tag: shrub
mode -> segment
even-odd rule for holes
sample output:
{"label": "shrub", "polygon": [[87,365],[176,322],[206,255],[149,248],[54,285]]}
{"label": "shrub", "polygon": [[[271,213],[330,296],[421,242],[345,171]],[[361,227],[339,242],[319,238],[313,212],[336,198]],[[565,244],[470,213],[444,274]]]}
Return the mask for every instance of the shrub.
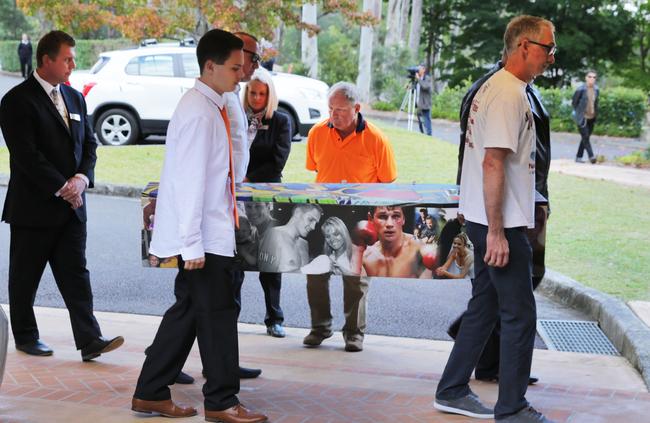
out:
{"label": "shrub", "polygon": [[[600,90],[599,113],[593,132],[598,135],[603,135],[629,137],[639,137],[647,110],[647,98],[642,90],[622,87]],[[561,132],[579,132],[572,118],[572,107],[571,102],[574,91],[572,88],[541,88],[540,92],[545,106],[551,117],[551,130]],[[461,87],[446,88],[433,97],[432,112],[432,117],[454,120],[458,120],[460,105],[463,97],[469,87],[468,81]]]}
{"label": "shrub", "polygon": [[[82,69],[89,69],[96,61],[99,54],[106,51],[121,49],[129,46],[133,46],[133,42],[126,39],[108,39],[104,40],[76,40],[76,60],[77,68]],[[18,41],[0,41],[0,62],[3,70],[13,72],[19,72],[20,68],[17,53]],[[33,66],[36,67],[36,47],[39,40],[32,40],[33,50]]]}
{"label": "shrub", "polygon": [[467,79],[464,84],[459,86],[445,88],[439,93],[433,95],[432,100],[432,106],[431,113],[433,118],[439,118],[453,120],[458,120],[461,103],[464,96],[471,84]]}
{"label": "shrub", "polygon": [[393,103],[379,100],[380,101],[373,102],[371,107],[375,110],[386,111],[394,111],[398,110],[399,106],[395,106]]}

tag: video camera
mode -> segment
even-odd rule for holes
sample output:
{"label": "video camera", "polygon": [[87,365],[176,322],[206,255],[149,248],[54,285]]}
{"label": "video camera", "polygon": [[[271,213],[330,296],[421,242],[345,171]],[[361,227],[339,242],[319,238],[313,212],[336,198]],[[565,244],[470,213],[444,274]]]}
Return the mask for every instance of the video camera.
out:
{"label": "video camera", "polygon": [[407,77],[411,80],[409,81],[414,82],[416,79],[416,74],[417,74],[419,70],[419,66],[417,65],[413,66],[411,66],[406,68],[407,72],[408,72]]}

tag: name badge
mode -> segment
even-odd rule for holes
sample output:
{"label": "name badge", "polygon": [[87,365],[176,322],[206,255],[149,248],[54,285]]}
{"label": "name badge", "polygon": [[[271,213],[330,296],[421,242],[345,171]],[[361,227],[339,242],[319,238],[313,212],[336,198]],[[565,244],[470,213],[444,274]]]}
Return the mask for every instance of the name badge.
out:
{"label": "name badge", "polygon": [[263,125],[259,127],[258,130],[267,130],[269,129],[269,125]]}
{"label": "name badge", "polygon": [[70,119],[80,122],[80,116],[79,114],[71,113],[69,115]]}

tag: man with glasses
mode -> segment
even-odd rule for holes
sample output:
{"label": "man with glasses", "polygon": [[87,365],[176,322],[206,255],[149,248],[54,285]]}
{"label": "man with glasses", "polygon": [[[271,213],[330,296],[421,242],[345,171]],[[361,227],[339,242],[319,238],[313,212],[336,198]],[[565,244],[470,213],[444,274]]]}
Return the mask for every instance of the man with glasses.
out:
{"label": "man with glasses", "polygon": [[[530,375],[536,323],[536,307],[532,287],[532,253],[525,229],[534,227],[536,145],[533,113],[526,95],[526,86],[554,62],[555,45],[554,26],[550,21],[537,17],[523,15],[511,19],[504,34],[505,66],[486,81],[473,99],[469,114],[462,167],[459,212],[464,215],[468,235],[475,247],[475,277],[472,294],[453,348],[437,389],[434,407],[445,412],[505,422],[550,422],[545,417],[530,406],[525,397]],[[469,379],[498,320],[502,324],[498,400],[493,410],[483,405],[469,387]]]}
{"label": "man with glasses", "polygon": [[577,123],[581,138],[575,161],[579,163],[584,163],[583,156],[585,149],[592,164],[596,163],[596,159],[591,146],[590,139],[596,119],[598,108],[599,89],[596,83],[597,75],[595,71],[591,70],[586,73],[585,83],[578,88],[573,95],[572,104],[574,110],[573,115],[575,122]]}

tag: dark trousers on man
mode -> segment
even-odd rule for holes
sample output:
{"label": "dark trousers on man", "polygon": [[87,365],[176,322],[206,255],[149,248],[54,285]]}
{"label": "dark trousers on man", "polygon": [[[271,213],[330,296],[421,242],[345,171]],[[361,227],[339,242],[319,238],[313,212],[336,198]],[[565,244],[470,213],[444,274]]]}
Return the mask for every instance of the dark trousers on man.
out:
{"label": "dark trousers on man", "polygon": [[486,343],[499,319],[501,323],[501,336],[499,388],[499,395],[495,408],[495,417],[500,418],[517,412],[528,405],[525,396],[528,384],[534,344],[536,323],[536,309],[531,280],[532,264],[532,251],[524,228],[510,228],[505,230],[505,235],[508,241],[510,253],[508,265],[502,268],[487,266],[483,260],[486,250],[487,226],[470,222],[466,222],[467,233],[475,248],[475,278],[472,290],[472,296],[462,320],[461,326],[453,348],[437,389],[436,398],[447,400],[456,399],[467,395],[470,391],[468,383]]}
{"label": "dark trousers on man", "polygon": [[[527,229],[526,233],[532,248],[532,285],[534,291],[541,282],[545,273],[545,253],[546,225],[548,217],[548,205],[535,205],[535,227]],[[487,380],[498,378],[499,372],[500,342],[500,322],[498,319],[495,327],[485,346],[475,369],[475,378]],[[451,338],[455,339],[459,330],[464,314],[456,319],[449,327],[448,332]],[[443,231],[449,226],[448,222]]]}
{"label": "dark trousers on man", "polygon": [[20,64],[22,77],[25,79],[29,77],[31,75],[32,71],[32,63],[31,58],[27,59],[20,58]]}
{"label": "dark trousers on man", "polygon": [[[368,286],[368,278],[357,276],[342,276],[343,282],[343,308],[345,319],[345,324],[343,328],[343,335],[346,340],[357,338],[363,339],[366,326],[366,310]],[[331,334],[332,328],[332,319],[329,288],[330,273],[321,275],[307,275],[307,293],[310,309],[312,330],[320,334]]]}
{"label": "dark trousers on man", "polygon": [[[282,273],[275,273],[259,272],[259,278],[264,294],[266,312],[264,322],[267,327],[276,324],[282,324],[284,320],[283,312],[280,305],[281,281]],[[236,301],[239,309],[241,312],[241,290],[245,275],[245,271],[235,270],[233,281],[235,288]]]}
{"label": "dark trousers on man", "polygon": [[186,360],[196,337],[207,382],[203,385],[204,405],[206,410],[213,411],[224,410],[238,404],[237,394],[240,388],[238,369],[237,307],[235,301],[232,270],[233,258],[206,253],[204,269],[187,271],[183,269],[184,261],[179,258],[179,269],[175,282],[175,290],[176,302],[165,312],[153,343],[150,347],[141,371],[134,396],[140,400],[157,401],[170,399],[171,395],[168,386],[174,383]]}
{"label": "dark trousers on man", "polygon": [[40,338],[33,307],[36,294],[45,266],[49,262],[55,281],[69,312],[76,348],[80,349],[101,336],[100,328],[93,314],[93,297],[85,258],[86,240],[86,224],[81,222],[71,213],[70,220],[64,225],[52,227],[40,228],[10,225],[10,246],[8,290],[12,331],[17,345],[27,344]]}
{"label": "dark trousers on man", "polygon": [[579,127],[579,131],[581,136],[581,140],[578,149],[577,153],[576,158],[581,159],[585,151],[586,151],[590,160],[595,158],[592,147],[590,141],[590,137],[593,131],[595,120],[595,118],[591,119],[585,119],[585,125]]}

